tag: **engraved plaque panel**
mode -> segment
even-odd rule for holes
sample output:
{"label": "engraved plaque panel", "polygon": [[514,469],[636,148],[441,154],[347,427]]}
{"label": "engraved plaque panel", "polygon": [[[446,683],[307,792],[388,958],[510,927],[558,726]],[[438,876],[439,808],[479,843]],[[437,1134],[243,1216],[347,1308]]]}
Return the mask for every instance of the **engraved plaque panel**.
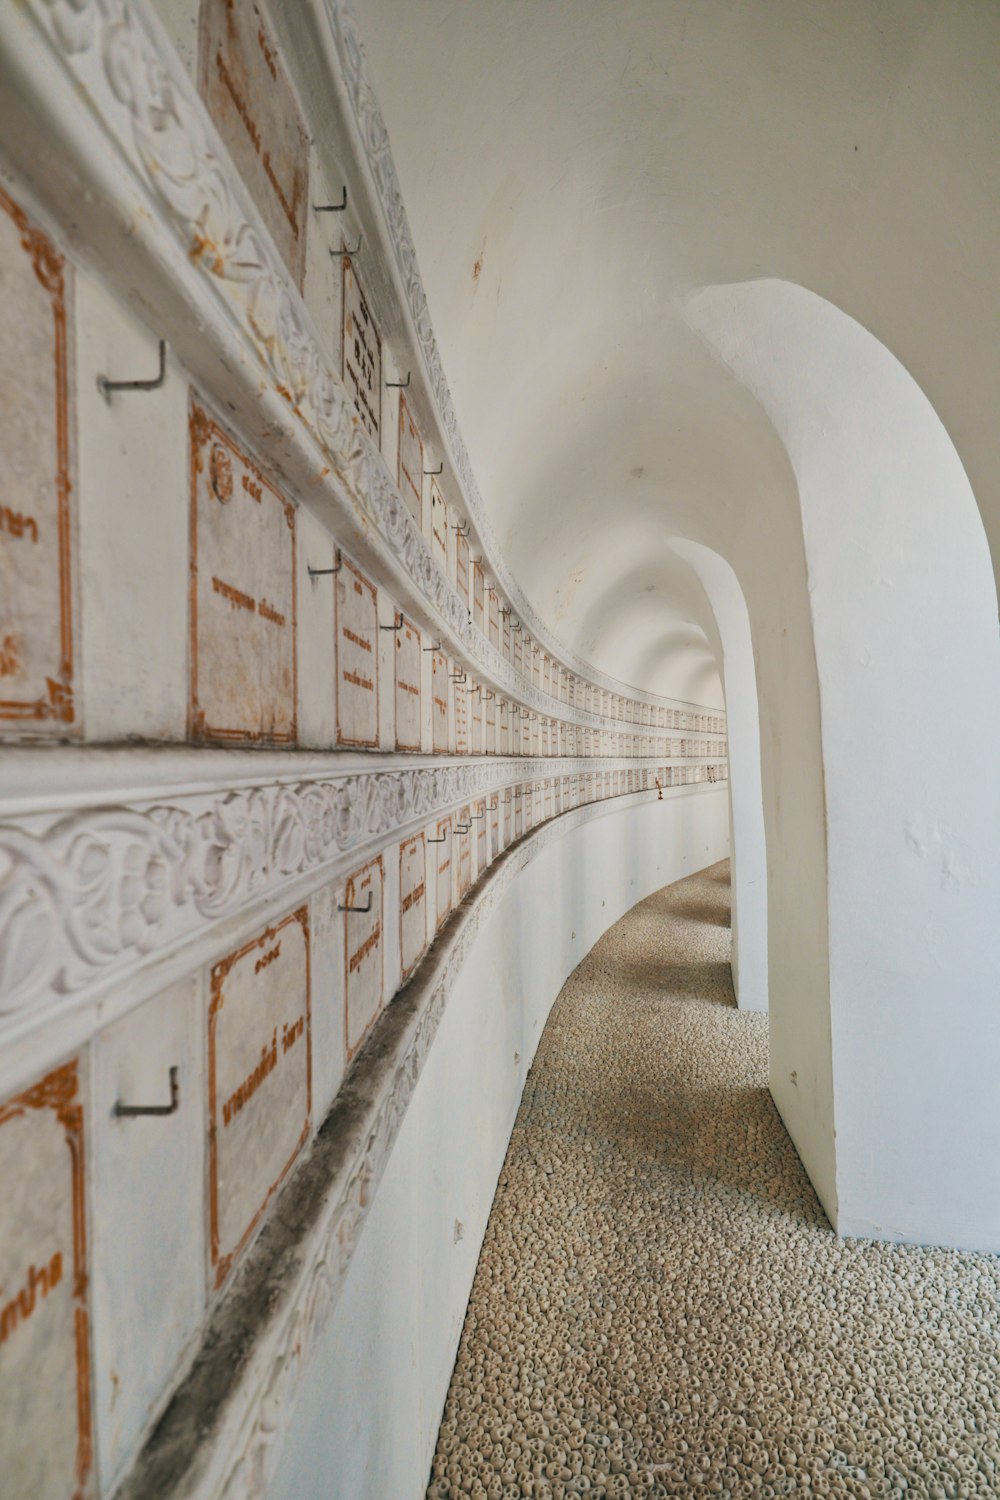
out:
{"label": "engraved plaque panel", "polygon": [[443,570],[447,573],[447,546],[448,508],[436,480],[432,479],[430,489],[432,554]]}
{"label": "engraved plaque panel", "polygon": [[512,655],[512,660],[515,670],[522,673],[524,669],[524,642],[523,631],[519,630],[512,631],[513,638]]}
{"label": "engraved plaque panel", "polygon": [[397,482],[408,507],[418,527],[422,527],[422,505],[423,443],[405,398],[401,393],[399,411],[399,440]]}
{"label": "engraved plaque panel", "polygon": [[469,595],[469,549],[467,539],[456,532],[456,588],[464,604],[468,607]]}
{"label": "engraved plaque panel", "polygon": [[457,859],[458,863],[458,897],[460,901],[472,885],[472,849],[476,825],[471,816],[470,806],[466,806],[458,813],[457,825],[466,829],[465,833],[459,832],[457,826],[454,835],[458,845]]}
{"label": "engraved plaque panel", "polygon": [[504,657],[509,661],[512,659],[512,638],[511,619],[510,612],[508,611],[502,614],[502,631],[501,650]]}
{"label": "engraved plaque panel", "polygon": [[535,801],[533,784],[527,783],[522,788],[522,825],[525,833],[529,833],[535,823]]}
{"label": "engraved plaque panel", "polygon": [[265,930],[214,966],[211,972],[208,1043],[209,1182],[210,1249],[215,1288],[221,1286],[309,1135],[311,1107],[310,992],[308,909],[304,906]]}
{"label": "engraved plaque panel", "polygon": [[400,933],[402,980],[406,979],[417,963],[426,945],[426,851],[424,835],[420,834],[400,844]]}
{"label": "engraved plaque panel", "polygon": [[296,739],[296,650],[295,509],[211,417],[192,399],[190,420],[191,482],[190,600],[191,644],[189,727],[192,739],[235,744],[293,744]]}
{"label": "engraved plaque panel", "polygon": [[74,1059],[0,1106],[0,1179],[4,1193],[4,1212],[0,1225],[0,1447],[2,1454],[2,1495],[7,1500],[82,1500],[93,1493],[84,1171],[83,1108],[78,1096],[78,1065]]}
{"label": "engraved plaque panel", "polygon": [[488,636],[491,643],[499,648],[500,638],[500,630],[499,626],[500,616],[499,600],[495,588],[488,592]]}
{"label": "engraved plaque panel", "polygon": [[380,1012],[383,1004],[383,956],[382,933],[383,905],[383,864],[381,855],[345,883],[344,907],[369,908],[344,911],[344,942],[346,977],[346,1047],[348,1060],[354,1056]]}
{"label": "engraved plaque panel", "polygon": [[489,847],[491,860],[496,859],[501,850],[500,839],[501,819],[499,794],[495,794],[489,804]]}
{"label": "engraved plaque panel", "polygon": [[483,754],[483,689],[478,683],[473,691],[469,695],[470,739],[470,751],[474,754]]}
{"label": "engraved plaque panel", "polygon": [[74,655],[71,562],[72,549],[66,281],[63,258],[0,187],[0,698],[0,725],[21,724],[22,732],[66,734],[75,719],[73,696]]}
{"label": "engraved plaque panel", "polygon": [[420,682],[422,656],[420,632],[404,619],[401,629],[394,633],[395,647],[395,690],[396,748],[402,750],[419,750],[421,746],[421,705]]}
{"label": "engraved plaque panel", "polygon": [[488,754],[496,754],[497,712],[497,705],[495,695],[491,690],[488,697],[484,696],[485,700],[483,708],[484,718],[484,751]]}
{"label": "engraved plaque panel", "polygon": [[476,559],[473,563],[472,577],[473,581],[473,621],[481,631],[485,632],[485,582],[483,565],[481,559]]}
{"label": "engraved plaque panel", "polygon": [[336,578],[337,702],[337,744],[371,748],[378,746],[378,632],[376,587],[342,554],[342,568]]}
{"label": "engraved plaque panel", "polygon": [[516,839],[521,837],[524,831],[524,787],[520,785],[513,789],[513,803],[514,837]]}
{"label": "engraved plaque panel", "polygon": [[432,658],[432,744],[434,753],[449,753],[448,717],[449,671],[447,659],[443,653],[435,651]]}
{"label": "engraved plaque panel", "polygon": [[308,138],[290,81],[261,11],[252,0],[203,0],[201,14],[200,57],[200,90],[215,123],[274,240],[299,288],[304,274],[308,188]]}
{"label": "engraved plaque panel", "polygon": [[358,279],[356,268],[350,256],[344,255],[342,259],[343,271],[343,285],[342,372],[344,381],[353,398],[362,425],[379,447],[381,438],[381,406],[382,372],[381,338]]}
{"label": "engraved plaque panel", "polygon": [[469,754],[469,703],[468,682],[457,681],[455,686],[456,754]]}
{"label": "engraved plaque panel", "polygon": [[486,868],[488,861],[488,838],[487,811],[485,801],[480,801],[475,806],[475,823],[477,847],[476,863],[478,873],[482,873]]}
{"label": "engraved plaque panel", "polygon": [[442,841],[435,844],[436,859],[435,870],[436,924],[439,928],[452,908],[453,890],[452,858],[453,838],[452,819],[449,817],[437,822],[435,830],[435,838]]}
{"label": "engraved plaque panel", "polygon": [[503,831],[503,847],[506,848],[511,843],[512,837],[514,799],[512,790],[508,788],[503,795],[502,805]]}
{"label": "engraved plaque panel", "polygon": [[497,753],[501,755],[510,755],[510,708],[507,700],[501,700],[498,709]]}

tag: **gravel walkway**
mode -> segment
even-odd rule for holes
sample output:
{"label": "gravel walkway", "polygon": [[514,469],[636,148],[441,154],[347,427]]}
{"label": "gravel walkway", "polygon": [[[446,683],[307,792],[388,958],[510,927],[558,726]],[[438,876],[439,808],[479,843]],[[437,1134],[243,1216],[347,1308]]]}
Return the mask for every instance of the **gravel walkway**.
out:
{"label": "gravel walkway", "polygon": [[437,1446],[428,1497],[485,1496],[495,1500],[670,1496],[1000,1497],[998,1257],[835,1239],[767,1093],[767,1019],[735,1010],[729,972],[728,868],[724,863],[656,893],[612,927],[568,980],[553,1010],[529,1076],[489,1222]]}

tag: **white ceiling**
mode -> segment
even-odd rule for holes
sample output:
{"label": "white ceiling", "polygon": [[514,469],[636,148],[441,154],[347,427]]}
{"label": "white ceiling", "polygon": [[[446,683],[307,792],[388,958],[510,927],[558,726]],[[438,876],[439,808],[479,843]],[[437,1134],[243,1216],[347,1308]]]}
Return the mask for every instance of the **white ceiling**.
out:
{"label": "white ceiling", "polygon": [[688,326],[685,312],[698,288],[772,276],[798,282],[843,308],[889,346],[931,398],[963,458],[1000,555],[1000,494],[995,453],[1000,389],[1000,300],[994,287],[1000,231],[1000,5],[984,0],[503,0],[355,0],[373,84],[386,120],[439,345],[476,476],[508,561],[530,600],[558,637],[607,672],[651,690],[718,702],[711,617],[700,586],[669,540],[689,536],[725,553],[737,571],[749,533],[788,521],[789,467],[769,421]]}

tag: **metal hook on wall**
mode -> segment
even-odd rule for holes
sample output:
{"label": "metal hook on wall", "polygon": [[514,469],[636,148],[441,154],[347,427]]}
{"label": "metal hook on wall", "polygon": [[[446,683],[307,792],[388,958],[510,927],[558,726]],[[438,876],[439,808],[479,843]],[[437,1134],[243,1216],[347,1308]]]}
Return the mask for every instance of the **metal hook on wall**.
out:
{"label": "metal hook on wall", "polygon": [[179,1106],[179,1070],[177,1066],[171,1066],[169,1070],[169,1081],[171,1100],[168,1105],[145,1106],[127,1105],[118,1100],[115,1104],[113,1113],[116,1117],[167,1116],[176,1112]]}
{"label": "metal hook on wall", "polygon": [[338,248],[332,248],[328,251],[331,256],[336,258],[353,257],[359,253],[363,240],[363,235],[359,231],[358,241],[356,246],[352,248],[345,246]]}
{"label": "metal hook on wall", "polygon": [[428,837],[426,841],[429,844],[439,844],[445,842],[447,838],[449,830],[447,828],[444,834],[439,837],[433,838]]}
{"label": "metal hook on wall", "polygon": [[470,814],[471,820],[481,820],[485,818],[485,810],[483,812]]}
{"label": "metal hook on wall", "polygon": [[449,674],[451,680],[457,683],[465,683],[467,675],[465,671]]}
{"label": "metal hook on wall", "polygon": [[411,372],[408,371],[404,381],[386,381],[385,385],[387,389],[405,389],[410,386]]}
{"label": "metal hook on wall", "polygon": [[381,625],[379,630],[396,632],[402,629],[405,622],[402,614],[394,612],[394,617],[395,623],[392,625]]}
{"label": "metal hook on wall", "polygon": [[159,339],[159,372],[154,378],[131,380],[112,380],[100,373],[97,378],[97,386],[108,405],[113,391],[151,391],[161,388],[165,382],[166,370],[166,341]]}
{"label": "metal hook on wall", "polygon": [[345,210],[347,206],[347,187],[345,184],[342,190],[342,199],[340,203],[336,204],[319,205],[313,204],[313,211],[318,213],[331,212],[341,212]]}
{"label": "metal hook on wall", "polygon": [[309,577],[312,579],[323,576],[329,576],[338,573],[342,568],[342,559],[339,547],[336,554],[337,559],[336,566],[332,568],[316,569],[310,566],[307,569]]}
{"label": "metal hook on wall", "polygon": [[451,528],[459,534],[462,538],[467,538],[471,532],[471,523],[465,522],[466,523],[453,524]]}
{"label": "metal hook on wall", "polygon": [[443,474],[444,465],[442,460],[437,469],[429,470],[424,469],[423,472],[424,476],[429,477],[437,477]]}
{"label": "metal hook on wall", "polygon": [[338,910],[342,912],[369,913],[372,908],[373,892],[369,890],[368,902],[366,906],[346,905],[338,903]]}
{"label": "metal hook on wall", "polygon": [[437,642],[428,647],[422,648],[424,652],[439,652],[441,649],[441,642]]}
{"label": "metal hook on wall", "polygon": [[455,833],[468,834],[471,827],[471,823],[463,825],[458,823],[455,827]]}

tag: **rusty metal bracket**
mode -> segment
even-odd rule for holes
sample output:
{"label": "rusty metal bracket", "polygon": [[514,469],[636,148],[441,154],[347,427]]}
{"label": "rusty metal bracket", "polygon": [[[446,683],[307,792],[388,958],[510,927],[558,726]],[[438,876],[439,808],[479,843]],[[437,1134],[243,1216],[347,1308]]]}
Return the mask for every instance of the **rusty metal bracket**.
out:
{"label": "rusty metal bracket", "polygon": [[459,824],[455,824],[455,833],[468,834],[471,827],[471,823],[463,825]]}
{"label": "rusty metal bracket", "polygon": [[344,912],[365,913],[370,912],[372,908],[373,892],[369,891],[368,902],[366,906],[346,905],[338,903],[338,911]]}
{"label": "rusty metal bracket", "polygon": [[120,1100],[115,1103],[113,1114],[117,1117],[133,1118],[143,1116],[168,1116],[176,1112],[179,1106],[179,1067],[171,1066],[169,1070],[169,1081],[171,1100],[167,1105],[144,1106],[123,1104]]}
{"label": "rusty metal bracket", "polygon": [[444,465],[442,460],[437,469],[433,470],[424,469],[423,472],[424,476],[429,477],[437,477],[443,474]]}
{"label": "rusty metal bracket", "polygon": [[318,213],[331,212],[341,212],[345,210],[347,206],[348,189],[345,184],[342,190],[342,199],[340,203],[334,204],[320,205],[312,204],[313,211]]}
{"label": "rusty metal bracket", "polygon": [[382,625],[378,628],[383,631],[391,631],[395,632],[401,630],[405,623],[403,615],[394,612],[394,618],[396,622],[392,626]]}
{"label": "rusty metal bracket", "polygon": [[405,389],[410,386],[411,372],[408,371],[405,380],[400,382],[396,381],[386,381],[385,385],[387,389]]}
{"label": "rusty metal bracket", "polygon": [[164,385],[166,374],[166,341],[159,339],[159,372],[154,378],[131,380],[112,380],[102,374],[97,376],[97,386],[106,402],[110,405],[111,393],[117,391],[150,391],[158,389]]}
{"label": "rusty metal bracket", "polygon": [[307,569],[309,577],[313,579],[318,577],[335,575],[341,571],[343,564],[340,549],[337,549],[337,562],[335,568],[315,569],[310,566]]}
{"label": "rusty metal bracket", "polygon": [[453,524],[451,528],[457,532],[459,536],[466,538],[471,534],[471,523],[465,522],[466,523]]}
{"label": "rusty metal bracket", "polygon": [[447,838],[449,830],[446,829],[444,834],[437,838],[432,838],[428,837],[426,841],[429,844],[439,844],[445,842]]}
{"label": "rusty metal bracket", "polygon": [[425,652],[437,652],[441,650],[441,643],[439,642],[427,647],[421,649]]}
{"label": "rusty metal bracket", "polygon": [[451,680],[457,683],[465,683],[468,674],[464,671],[449,674]]}
{"label": "rusty metal bracket", "polygon": [[359,231],[358,241],[357,245],[352,248],[345,246],[338,248],[331,248],[328,253],[334,258],[353,257],[359,253],[363,240],[363,234]]}

